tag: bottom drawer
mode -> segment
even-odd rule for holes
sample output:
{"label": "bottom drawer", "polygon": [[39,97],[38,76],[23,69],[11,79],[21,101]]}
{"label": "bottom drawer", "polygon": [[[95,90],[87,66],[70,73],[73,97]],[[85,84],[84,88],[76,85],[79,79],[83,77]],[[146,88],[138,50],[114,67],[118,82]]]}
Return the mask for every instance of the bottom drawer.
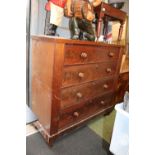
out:
{"label": "bottom drawer", "polygon": [[79,108],[75,110],[75,108],[74,107],[67,109],[69,110],[62,111],[59,122],[59,129],[67,127],[82,120],[83,119],[84,119],[102,110],[111,106],[112,106],[113,101],[112,103],[112,101],[114,97],[113,93],[109,93],[111,94],[107,94],[94,99],[90,101],[86,102],[86,104]]}

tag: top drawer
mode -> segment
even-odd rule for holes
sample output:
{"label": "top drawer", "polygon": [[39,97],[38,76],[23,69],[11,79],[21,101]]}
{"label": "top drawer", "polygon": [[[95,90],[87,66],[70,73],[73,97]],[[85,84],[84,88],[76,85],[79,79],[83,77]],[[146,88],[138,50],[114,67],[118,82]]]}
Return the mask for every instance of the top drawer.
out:
{"label": "top drawer", "polygon": [[117,59],[118,59],[119,55],[119,47],[102,46],[84,45],[73,45],[67,44],[65,47],[65,54],[64,65],[82,64],[89,63],[104,62],[113,61]]}

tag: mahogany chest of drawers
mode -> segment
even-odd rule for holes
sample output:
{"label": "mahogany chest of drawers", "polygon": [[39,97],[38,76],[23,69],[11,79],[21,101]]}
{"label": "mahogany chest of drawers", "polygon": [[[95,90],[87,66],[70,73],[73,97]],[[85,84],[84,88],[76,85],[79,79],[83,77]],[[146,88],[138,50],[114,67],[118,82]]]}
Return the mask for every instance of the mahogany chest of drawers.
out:
{"label": "mahogany chest of drawers", "polygon": [[60,135],[70,130],[79,126],[92,118],[101,114],[105,114],[109,112],[114,106],[115,93],[117,87],[117,83],[123,50],[123,46],[119,45],[107,44],[95,42],[61,39],[43,36],[33,36],[32,39],[32,109],[34,113],[38,116],[39,120],[36,125],[40,130],[42,134],[48,143],[48,144],[52,144],[55,139]]}

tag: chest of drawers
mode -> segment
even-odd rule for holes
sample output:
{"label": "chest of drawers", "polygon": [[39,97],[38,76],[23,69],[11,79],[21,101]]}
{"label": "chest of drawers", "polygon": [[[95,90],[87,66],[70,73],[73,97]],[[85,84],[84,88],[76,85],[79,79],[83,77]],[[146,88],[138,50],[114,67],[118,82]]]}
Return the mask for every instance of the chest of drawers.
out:
{"label": "chest of drawers", "polygon": [[32,39],[32,109],[34,113],[38,116],[39,120],[36,125],[40,130],[48,144],[52,144],[55,139],[60,135],[68,131],[81,125],[92,118],[101,114],[105,114],[113,108],[116,88],[119,72],[123,50],[123,46],[119,45],[106,44],[93,42],[72,40],[60,39],[43,36],[33,36]]}

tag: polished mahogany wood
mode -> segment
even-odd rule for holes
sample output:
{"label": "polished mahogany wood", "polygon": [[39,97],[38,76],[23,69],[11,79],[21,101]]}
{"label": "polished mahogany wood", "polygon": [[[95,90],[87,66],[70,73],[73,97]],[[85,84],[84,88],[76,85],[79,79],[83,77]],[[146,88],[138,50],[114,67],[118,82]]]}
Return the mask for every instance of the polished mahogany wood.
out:
{"label": "polished mahogany wood", "polygon": [[91,81],[101,79],[104,77],[106,78],[107,77],[114,76],[116,73],[117,61],[115,61],[111,63],[105,63],[91,64],[87,64],[83,66],[84,65],[72,66],[68,66],[64,68],[63,77],[63,87],[66,87],[72,85],[76,85],[82,83]]}
{"label": "polished mahogany wood", "polygon": [[119,53],[120,48],[119,47],[111,46],[105,46],[97,45],[99,46],[87,45],[79,45],[73,44],[75,45],[70,44],[72,45],[66,45],[65,50],[66,51],[64,61],[64,65],[84,64],[89,63],[106,62],[113,61],[118,59]]}
{"label": "polished mahogany wood", "polygon": [[117,86],[117,90],[115,100],[116,104],[117,103],[123,102],[125,93],[127,90],[129,93],[129,72],[123,72],[125,73],[121,73],[120,72],[118,81]]}
{"label": "polished mahogany wood", "polygon": [[113,103],[111,102],[114,96],[114,91],[110,91],[106,93],[104,93],[101,95],[99,95],[91,99],[85,101],[78,104],[75,104],[67,108],[65,108],[61,109],[61,112],[59,113],[64,114],[69,113],[73,112],[72,113],[78,109],[84,108],[82,107],[89,104],[97,104],[98,102],[102,104],[103,105],[112,105]]}
{"label": "polished mahogany wood", "polygon": [[100,5],[94,8],[94,11],[97,15],[98,22],[97,23],[97,31],[96,29],[97,33],[97,38],[99,38],[101,34],[101,26],[103,22],[104,24],[103,32],[104,38],[106,41],[106,37],[108,32],[108,21],[116,21],[120,22],[120,26],[119,30],[118,39],[116,40],[120,41],[121,39],[122,34],[123,30],[123,26],[127,17],[126,13],[119,9],[117,9],[108,4],[104,2],[103,1]]}
{"label": "polished mahogany wood", "polygon": [[109,95],[104,95],[99,97],[92,100],[92,103],[89,103],[89,100],[88,103],[82,108],[78,108],[75,110],[70,111],[72,112],[66,112],[61,115],[59,123],[59,128],[64,128],[69,125],[72,125],[81,120],[88,117],[89,116],[95,113],[96,113],[104,108],[106,108],[110,106],[111,106],[111,102],[114,96],[113,94],[107,94]]}
{"label": "polished mahogany wood", "polygon": [[37,128],[41,129],[41,132],[48,144],[52,144],[57,137],[76,127],[78,127],[85,123],[89,120],[101,114],[105,114],[111,111],[115,104],[114,102],[121,61],[122,53],[124,46],[116,44],[109,44],[94,42],[74,40],[70,40],[66,39],[44,36],[32,36],[32,108],[33,112],[37,115],[38,121],[36,124]]}
{"label": "polished mahogany wood", "polygon": [[75,86],[67,88],[62,89],[62,93],[61,95],[62,99],[61,103],[61,107],[66,107],[64,108],[71,106],[75,104],[78,104],[89,99],[91,99],[95,97],[100,95],[109,91],[112,91],[114,88],[114,79],[112,78],[110,79],[99,80],[87,83],[77,86]]}

